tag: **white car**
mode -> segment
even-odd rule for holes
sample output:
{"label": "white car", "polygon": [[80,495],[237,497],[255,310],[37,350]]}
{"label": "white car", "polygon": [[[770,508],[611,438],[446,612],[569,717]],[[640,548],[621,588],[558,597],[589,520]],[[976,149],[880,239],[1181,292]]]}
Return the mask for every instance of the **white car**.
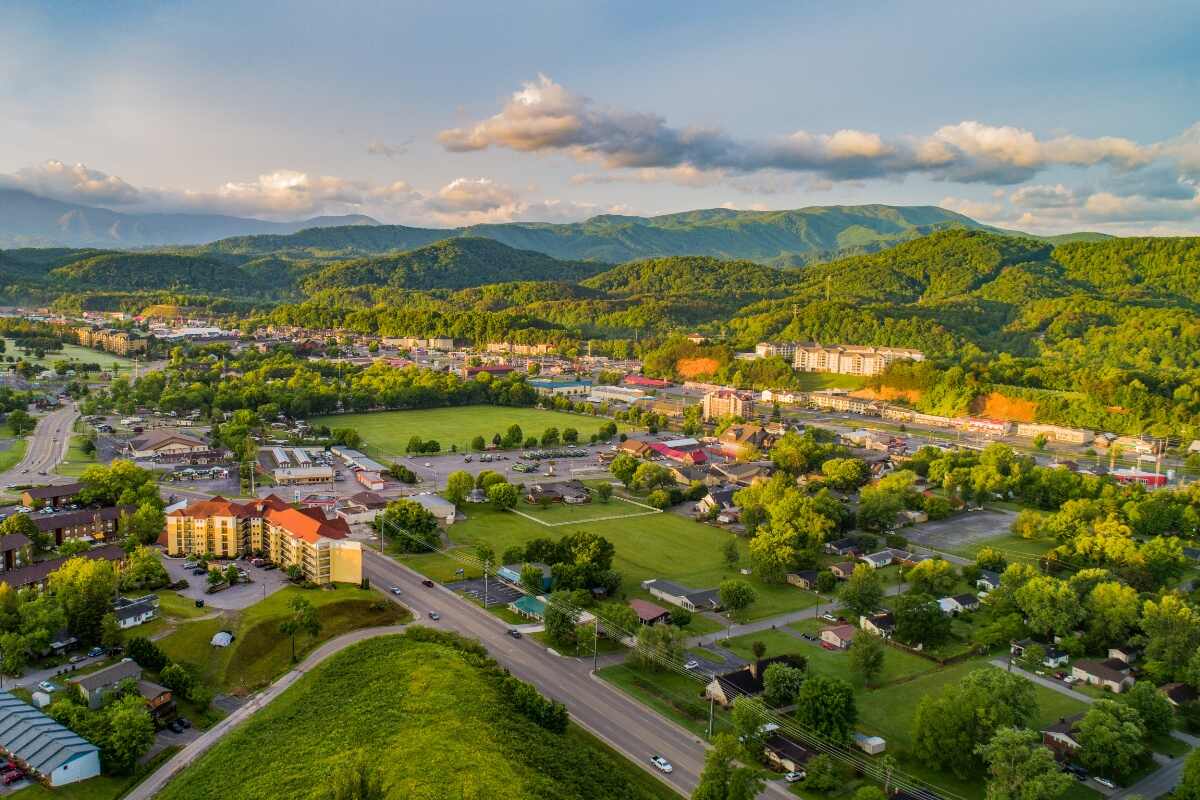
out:
{"label": "white car", "polygon": [[658,755],[652,755],[649,762],[656,768],[665,773],[669,774],[673,772],[673,765],[663,757]]}
{"label": "white car", "polygon": [[784,777],[785,781],[789,783],[794,783],[805,779],[807,773],[803,770],[796,771],[791,771],[785,774]]}
{"label": "white car", "polygon": [[398,595],[402,594],[402,589],[398,586],[391,586],[389,590],[393,595]]}
{"label": "white car", "polygon": [[688,660],[684,665],[684,670],[691,670],[698,669],[699,665],[698,661],[694,660]]}
{"label": "white car", "polygon": [[57,690],[58,687],[54,684],[48,681],[43,681],[38,683],[38,688],[42,691],[48,693],[52,693]]}
{"label": "white car", "polygon": [[1115,784],[1112,780],[1102,777],[1093,777],[1094,781],[1099,784],[1109,789],[1115,790],[1117,788]]}

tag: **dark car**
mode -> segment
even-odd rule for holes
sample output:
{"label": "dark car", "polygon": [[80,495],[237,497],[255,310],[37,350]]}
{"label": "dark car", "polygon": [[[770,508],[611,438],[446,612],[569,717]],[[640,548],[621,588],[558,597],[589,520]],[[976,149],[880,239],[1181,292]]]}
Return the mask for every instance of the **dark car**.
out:
{"label": "dark car", "polygon": [[195,576],[207,575],[208,570],[199,567],[192,570],[192,574]]}
{"label": "dark car", "polygon": [[523,638],[520,631],[514,628],[507,631],[507,632],[512,638],[517,639]]}
{"label": "dark car", "polygon": [[273,563],[269,563],[262,567],[266,571],[277,569],[277,565]]}
{"label": "dark car", "polygon": [[3,782],[5,785],[9,785],[25,778],[25,773],[18,769],[12,769],[3,773]]}
{"label": "dark car", "polygon": [[188,719],[183,717],[180,717],[176,720],[181,727],[186,730],[192,727],[192,723]]}
{"label": "dark car", "polygon": [[421,582],[424,587],[429,588],[433,588],[434,584],[434,581],[430,579],[425,579],[421,581]]}
{"label": "dark car", "polygon": [[436,621],[440,620],[440,615],[438,612],[430,611],[428,614],[429,620]]}
{"label": "dark car", "polygon": [[170,731],[177,734],[181,733],[184,729],[180,723],[178,719],[169,722],[167,726]]}

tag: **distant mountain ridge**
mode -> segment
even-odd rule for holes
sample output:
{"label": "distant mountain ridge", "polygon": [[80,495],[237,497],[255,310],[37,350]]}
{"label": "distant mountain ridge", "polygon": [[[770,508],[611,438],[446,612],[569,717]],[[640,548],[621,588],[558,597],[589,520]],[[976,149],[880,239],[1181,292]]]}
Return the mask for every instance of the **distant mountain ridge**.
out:
{"label": "distant mountain ridge", "polygon": [[377,221],[364,215],[324,216],[293,222],[276,222],[214,214],[184,213],[126,213],[54,200],[16,189],[0,189],[0,247],[86,247],[129,248],[203,244],[238,235],[289,234],[303,230],[334,226],[345,227],[379,225]]}

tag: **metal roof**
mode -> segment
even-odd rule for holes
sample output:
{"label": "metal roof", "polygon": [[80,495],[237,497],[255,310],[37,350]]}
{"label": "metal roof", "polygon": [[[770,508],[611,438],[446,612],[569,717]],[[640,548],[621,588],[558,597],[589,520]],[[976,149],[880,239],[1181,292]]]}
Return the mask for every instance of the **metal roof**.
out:
{"label": "metal roof", "polygon": [[96,746],[41,712],[5,691],[0,691],[0,746],[39,774],[48,775],[70,761],[98,750]]}

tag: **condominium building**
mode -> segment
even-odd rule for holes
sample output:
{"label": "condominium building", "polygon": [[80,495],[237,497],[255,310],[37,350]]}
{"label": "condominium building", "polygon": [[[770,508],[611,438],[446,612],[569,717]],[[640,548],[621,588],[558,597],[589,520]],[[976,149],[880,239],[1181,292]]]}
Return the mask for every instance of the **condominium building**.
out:
{"label": "condominium building", "polygon": [[168,556],[185,556],[212,553],[219,557],[232,558],[247,552],[263,552],[268,559],[282,567],[298,565],[307,580],[319,584],[334,582],[360,583],[362,576],[362,557],[360,543],[345,540],[350,529],[343,519],[326,519],[324,512],[316,508],[294,508],[274,494],[265,498],[240,503],[220,497],[194,503],[167,514],[166,541]]}
{"label": "condominium building", "polygon": [[792,366],[799,371],[871,376],[880,374],[893,362],[899,360],[923,361],[925,356],[921,351],[907,348],[877,347],[846,345],[823,345],[816,343],[808,343],[795,346]]}
{"label": "condominium building", "polygon": [[741,417],[747,419],[753,416],[754,408],[753,394],[726,389],[722,389],[705,394],[701,402],[702,408],[702,416],[704,420],[714,420],[729,416]]}
{"label": "condominium building", "polygon": [[759,342],[755,348],[755,355],[760,358],[779,357],[789,360],[793,359],[795,355],[799,343],[793,342]]}

